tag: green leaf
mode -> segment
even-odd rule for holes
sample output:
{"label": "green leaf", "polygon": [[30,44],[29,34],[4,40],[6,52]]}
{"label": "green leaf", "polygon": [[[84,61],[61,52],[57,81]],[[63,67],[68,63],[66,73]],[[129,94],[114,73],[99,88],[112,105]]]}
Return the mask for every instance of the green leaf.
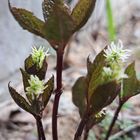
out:
{"label": "green leaf", "polygon": [[93,114],[95,114],[102,110],[103,108],[112,103],[112,102],[116,97],[119,94],[120,90],[120,85],[117,84],[116,81],[114,81],[98,86],[92,95],[90,100],[90,104],[91,108],[90,109],[92,110]]}
{"label": "green leaf", "polygon": [[92,74],[94,70],[94,66],[95,67],[93,63],[93,61],[92,63],[89,57],[87,59],[87,77],[89,81],[90,81]]}
{"label": "green leaf", "polygon": [[135,66],[135,62],[132,63],[126,68],[125,73],[126,75],[127,73],[128,77],[129,78],[123,79],[123,87],[122,100],[126,100],[133,96],[134,96],[140,93],[140,81],[137,79],[136,75]]}
{"label": "green leaf", "polygon": [[88,71],[87,78],[89,83],[88,92],[88,96],[89,100],[90,98],[94,92],[95,89],[100,85],[104,84],[104,83],[108,81],[103,81],[102,78],[101,73],[102,75],[103,67],[107,65],[105,59],[104,54],[104,50],[100,52],[96,57],[93,63],[91,62],[90,61],[88,57],[87,63],[87,67]]}
{"label": "green leaf", "polygon": [[16,20],[20,25],[23,29],[27,30],[32,33],[46,39],[47,38],[47,34],[43,31],[45,31],[45,22],[44,22],[33,15],[33,13],[24,9],[13,7],[12,8],[9,1],[9,8],[12,14]]}
{"label": "green leaf", "polygon": [[86,99],[87,89],[87,85],[85,77],[80,77],[75,83],[72,89],[72,100],[75,105],[79,108],[80,115],[82,116],[85,110],[86,106]]}
{"label": "green leaf", "polygon": [[76,23],[77,27],[76,31],[77,30],[81,28],[81,27],[85,25],[86,21],[87,22],[93,11],[95,6],[96,0],[79,0],[79,1],[73,10],[71,15]]}
{"label": "green leaf", "polygon": [[34,70],[32,70],[34,65],[36,65],[34,63],[31,55],[28,55],[30,56],[26,58],[24,64],[25,69],[29,74],[34,72],[31,72]]}
{"label": "green leaf", "polygon": [[9,3],[9,8],[12,14],[17,21],[23,29],[27,30],[32,33],[41,37],[47,40],[52,46],[53,47],[57,45],[59,45],[63,43],[63,45],[65,45],[74,32],[75,24],[70,14],[70,12],[69,10],[64,4],[61,0],[57,1],[53,0],[49,1],[48,0],[44,0],[44,1],[42,4],[42,6],[44,18],[46,22],[44,22],[33,15],[33,13],[27,10],[21,8],[11,7],[10,2]]}
{"label": "green leaf", "polygon": [[37,75],[38,76],[40,80],[44,80],[45,78],[46,73],[48,65],[46,61],[46,57],[45,57],[42,67],[39,69],[36,64],[34,64],[31,54],[27,59],[26,57],[25,64],[25,69],[27,73],[33,75]]}
{"label": "green leaf", "polygon": [[30,75],[25,71],[21,68],[20,69],[22,76],[24,88],[25,93],[26,92],[26,88],[30,86],[28,80],[30,79]]}
{"label": "green leaf", "polygon": [[27,10],[21,8],[11,7],[10,2],[9,3],[9,8],[12,14],[17,21],[23,28],[24,29],[47,40],[55,49],[56,45],[59,46],[61,45],[63,47],[66,45],[73,33],[83,26],[87,21],[91,14],[94,8],[96,0],[80,0],[74,9],[72,13],[72,15],[70,10],[64,3],[64,1],[60,0],[44,0],[42,4],[43,13],[45,21],[46,22],[44,22],[33,15],[33,13]]}
{"label": "green leaf", "polygon": [[15,89],[10,86],[10,82],[8,85],[9,91],[11,95],[11,96],[14,100],[18,106],[19,106],[24,110],[32,114],[34,114],[34,113],[31,107],[25,99],[17,92],[16,91]]}
{"label": "green leaf", "polygon": [[38,70],[36,74],[39,78],[40,80],[44,80],[45,78],[46,73],[48,66],[47,62],[46,61],[46,56],[43,62],[43,64],[41,68],[41,69]]}
{"label": "green leaf", "polygon": [[34,98],[36,99],[32,100],[31,106],[33,111],[34,111],[36,115],[41,116],[42,116],[42,112],[44,108],[43,107],[42,102],[38,99],[40,98]]}
{"label": "green leaf", "polygon": [[42,99],[44,108],[45,108],[49,100],[54,88],[54,76],[53,76],[48,80],[49,81],[45,84],[49,86],[45,88],[47,89],[45,89],[43,94],[42,95]]}
{"label": "green leaf", "polygon": [[[58,1],[54,0],[43,0],[42,5],[43,15],[46,22],[47,22],[48,19],[54,11],[55,7],[58,5],[62,6],[63,7],[64,5],[64,4],[62,0],[56,0]],[[64,7],[64,8],[68,8],[66,7]]]}
{"label": "green leaf", "polygon": [[[30,85],[28,81],[30,78],[30,76],[27,72],[20,68],[20,69],[22,76],[24,88],[25,93],[27,91],[26,88],[30,86]],[[32,103],[32,95],[30,94],[26,94],[26,96],[29,102]]]}
{"label": "green leaf", "polygon": [[44,15],[44,18],[46,22],[46,32],[50,34],[48,34],[48,39],[52,41],[55,44],[59,45],[60,43],[64,45],[65,45],[74,32],[75,24],[71,16],[70,17],[70,12],[69,10],[64,4],[61,0],[57,1],[53,0],[49,1],[48,0],[44,0],[43,4],[42,2],[42,7]]}

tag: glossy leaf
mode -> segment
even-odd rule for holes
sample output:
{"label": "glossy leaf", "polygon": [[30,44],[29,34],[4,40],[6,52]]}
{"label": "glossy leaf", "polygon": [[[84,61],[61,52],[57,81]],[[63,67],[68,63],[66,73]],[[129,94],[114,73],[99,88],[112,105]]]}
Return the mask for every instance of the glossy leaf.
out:
{"label": "glossy leaf", "polygon": [[101,111],[101,110],[112,102],[119,93],[120,91],[120,84],[119,84],[115,81],[109,81],[111,82],[105,81],[102,77],[103,67],[107,66],[107,62],[106,62],[104,54],[104,50],[98,54],[93,62],[90,61],[88,57],[87,62],[87,76],[85,77],[80,77],[76,82],[73,88],[73,100],[74,104],[79,108],[83,114],[84,110],[81,109],[86,107],[88,102],[89,109],[92,114],[96,114]]}
{"label": "glossy leaf", "polygon": [[32,109],[35,113],[36,115],[41,116],[42,116],[42,112],[44,108],[43,109],[43,104],[42,103],[38,98],[34,98],[36,99],[32,100],[32,104],[31,105]]}
{"label": "glossy leaf", "polygon": [[95,65],[94,67],[93,62],[92,63],[89,57],[87,59],[87,75],[88,81],[90,81],[92,74],[94,70]]}
{"label": "glossy leaf", "polygon": [[[28,81],[30,78],[30,76],[27,72],[20,68],[20,69],[22,76],[24,89],[25,93],[27,91],[26,88],[30,86],[29,82]],[[29,102],[32,103],[32,95],[30,94],[26,94],[26,96]]]}
{"label": "glossy leaf", "polygon": [[46,32],[50,34],[48,34],[48,39],[53,41],[51,42],[53,42],[58,45],[63,43],[63,45],[65,45],[73,33],[74,32],[75,24],[71,16],[70,17],[70,12],[69,10],[64,4],[61,0],[55,1],[56,0],[47,1],[49,0],[44,0],[43,4],[42,4],[44,16],[44,18],[46,22]]}
{"label": "glossy leaf", "polygon": [[[46,20],[50,17],[51,13],[55,12],[54,11],[54,8],[58,5],[62,6],[63,8],[64,5],[62,0],[56,0],[58,1],[54,0],[44,0],[42,3],[42,5],[43,15],[46,22],[48,21]],[[65,6],[65,8],[66,8],[66,7]]]}
{"label": "glossy leaf", "polygon": [[120,85],[117,84],[116,81],[114,81],[98,86],[92,95],[90,100],[90,104],[91,108],[90,109],[92,110],[93,114],[95,114],[102,110],[103,108],[112,103],[112,102],[116,97],[119,94],[120,90]]}
{"label": "glossy leaf", "polygon": [[25,93],[26,92],[26,88],[30,86],[28,80],[30,79],[30,75],[25,71],[21,68],[20,69],[22,76],[24,88]]}
{"label": "glossy leaf", "polygon": [[10,2],[9,3],[9,8],[14,17],[23,28],[24,29],[47,40],[52,46],[52,47],[56,48],[56,46],[60,46],[64,47],[67,43],[74,32],[78,30],[86,23],[92,12],[94,8],[96,0],[80,0],[72,12],[72,15],[70,10],[64,3],[64,1],[60,0],[44,0],[42,4],[43,13],[45,21],[46,22],[44,22],[33,15],[33,13],[27,10],[20,8],[11,7]]}
{"label": "glossy leaf", "polygon": [[25,61],[25,70],[26,70],[28,74],[35,75],[37,75],[41,81],[42,80],[46,78],[45,77],[48,65],[46,61],[46,57],[45,57],[42,67],[39,69],[36,64],[34,64],[33,60],[31,56],[31,54]]}
{"label": "glossy leaf", "polygon": [[49,81],[45,84],[49,86],[45,88],[47,89],[45,89],[43,94],[42,95],[43,106],[45,106],[42,108],[45,108],[49,100],[52,93],[53,93],[54,85],[54,76],[53,76],[48,80]]}
{"label": "glossy leaf", "polygon": [[33,68],[32,68],[35,64],[34,63],[31,55],[25,59],[24,65],[25,69],[29,74],[32,73],[33,69],[32,71]]}
{"label": "glossy leaf", "polygon": [[76,30],[80,29],[81,27],[85,25],[86,21],[87,22],[93,11],[95,6],[96,0],[79,0],[79,1],[73,10],[71,15],[76,23],[77,27]]}
{"label": "glossy leaf", "polygon": [[104,51],[101,51],[96,57],[93,63],[91,62],[90,61],[88,58],[87,63],[87,67],[88,71],[87,78],[89,83],[88,92],[89,100],[90,98],[94,92],[95,89],[100,85],[104,84],[106,81],[103,81],[102,78],[101,73],[102,75],[103,67],[107,65],[105,59],[104,55]]}
{"label": "glossy leaf", "polygon": [[43,62],[42,68],[38,70],[36,75],[41,79],[39,80],[41,80],[45,79],[45,76],[47,71],[48,65],[46,60],[46,56]]}
{"label": "glossy leaf", "polygon": [[44,22],[36,17],[36,16],[33,15],[33,13],[27,10],[19,8],[13,7],[12,8],[9,1],[9,8],[12,14],[17,21],[23,29],[28,30],[28,31],[41,37],[46,39],[47,38],[47,34],[45,32],[45,22]]}
{"label": "glossy leaf", "polygon": [[85,110],[86,104],[87,104],[86,101],[87,85],[85,77],[80,77],[75,83],[72,89],[72,100],[75,105],[79,108],[79,112],[81,116],[82,116]]}
{"label": "glossy leaf", "polygon": [[128,77],[129,78],[123,79],[123,87],[122,100],[124,100],[124,101],[130,98],[131,97],[136,95],[140,93],[140,81],[137,79],[136,74],[135,67],[135,63],[132,63],[126,68],[125,73],[126,75],[127,73]]}
{"label": "glossy leaf", "polygon": [[15,89],[10,86],[10,84],[8,84],[9,91],[12,97],[18,106],[19,106],[24,110],[32,114],[34,114],[34,113],[31,107],[27,101],[17,92],[16,91]]}

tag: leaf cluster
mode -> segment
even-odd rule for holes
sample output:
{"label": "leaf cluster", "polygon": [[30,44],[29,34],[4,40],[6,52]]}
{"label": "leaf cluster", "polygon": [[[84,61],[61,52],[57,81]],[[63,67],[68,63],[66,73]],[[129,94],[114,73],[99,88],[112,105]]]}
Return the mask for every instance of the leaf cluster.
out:
{"label": "leaf cluster", "polygon": [[25,59],[25,70],[21,68],[20,70],[22,75],[24,90],[24,91],[26,94],[26,98],[25,98],[20,94],[12,87],[11,87],[9,82],[9,91],[12,97],[17,104],[18,105],[24,110],[30,113],[35,116],[42,116],[42,113],[46,106],[48,102],[53,91],[54,85],[54,76],[53,76],[43,85],[46,87],[43,92],[44,93],[39,94],[39,96],[34,96],[34,98],[33,99],[32,95],[27,94],[27,87],[31,86],[30,85],[29,82],[31,74],[32,75],[36,76],[40,79],[38,80],[43,80],[45,79],[45,75],[47,70],[47,65],[46,58],[44,58],[44,60],[43,64],[41,68],[38,68],[37,64],[34,64],[33,60],[31,56],[31,54],[29,57]]}
{"label": "leaf cluster", "polygon": [[9,1],[9,7],[12,14],[17,21],[23,29],[27,30],[32,33],[45,39],[50,43],[53,48],[56,48],[56,46],[66,46],[67,43],[72,35],[78,30],[85,25],[85,24],[89,18],[95,6],[95,4],[96,0],[80,0],[72,11],[70,10],[63,0],[44,0],[42,4],[42,8],[44,19],[44,21],[43,21],[38,18],[30,11],[20,8],[12,7]]}
{"label": "leaf cluster", "polygon": [[[104,81],[102,75],[103,67],[107,65],[106,61],[105,60],[104,53],[103,51],[98,54],[93,62],[90,61],[88,57],[87,62],[87,75],[84,77],[80,77],[75,83],[72,90],[73,99],[73,103],[79,108],[80,116],[82,117],[85,113],[89,114],[89,118],[92,118],[92,124],[91,121],[89,123],[93,125],[96,123],[100,122],[105,116],[105,113],[104,111],[103,115],[98,115],[102,113],[103,108],[110,104],[118,94],[119,93],[120,85],[115,80],[111,81]],[[96,117],[96,122],[95,120]]]}
{"label": "leaf cluster", "polygon": [[[72,95],[73,103],[78,107],[81,118],[86,114],[87,114],[89,122],[87,124],[93,125],[100,121],[104,119],[105,115],[105,114],[98,117],[97,121],[94,120],[99,113],[101,113],[104,108],[112,103],[115,98],[119,95],[121,104],[123,104],[130,98],[140,93],[140,81],[136,78],[135,64],[134,62],[129,65],[128,66],[125,71],[125,74],[129,77],[127,78],[122,78],[121,82],[116,79],[112,80],[113,81],[108,81],[104,79],[102,74],[103,70],[103,68],[107,66],[108,64],[106,61],[104,54],[104,51],[102,51],[96,56],[95,61],[91,62],[88,57],[87,62],[87,75],[79,78],[78,79],[75,83],[72,90]],[[90,117],[91,119],[92,117],[92,123],[91,121]]]}

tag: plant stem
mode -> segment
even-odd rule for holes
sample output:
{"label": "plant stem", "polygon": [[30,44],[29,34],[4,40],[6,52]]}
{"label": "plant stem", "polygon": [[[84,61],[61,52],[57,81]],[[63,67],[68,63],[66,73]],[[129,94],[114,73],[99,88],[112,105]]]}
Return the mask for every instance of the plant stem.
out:
{"label": "plant stem", "polygon": [[120,103],[115,113],[111,123],[107,132],[107,134],[105,140],[108,140],[111,134],[113,128],[117,119],[121,109],[124,103],[120,102]]}
{"label": "plant stem", "polygon": [[53,140],[58,140],[57,124],[57,121],[58,109],[60,97],[62,93],[62,78],[63,62],[63,50],[62,48],[58,48],[57,53],[57,59],[56,74],[56,83],[57,87],[56,88],[56,92],[55,90],[56,94],[54,100],[53,110],[52,121],[52,130]]}
{"label": "plant stem", "polygon": [[35,117],[37,126],[38,136],[38,140],[46,140],[43,128],[42,122],[40,117]]}
{"label": "plant stem", "polygon": [[74,140],[80,140],[81,138],[82,133],[88,120],[88,116],[89,115],[85,114],[82,119],[75,134]]}
{"label": "plant stem", "polygon": [[90,129],[86,126],[85,125],[84,136],[84,140],[87,140],[88,138],[89,133]]}

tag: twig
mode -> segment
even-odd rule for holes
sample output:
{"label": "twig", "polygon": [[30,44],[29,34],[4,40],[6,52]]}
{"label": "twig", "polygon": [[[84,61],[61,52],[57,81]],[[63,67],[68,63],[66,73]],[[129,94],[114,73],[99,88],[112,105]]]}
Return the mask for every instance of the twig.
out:
{"label": "twig", "polygon": [[127,128],[121,131],[120,131],[109,138],[109,140],[114,140],[120,137],[133,130],[139,127],[140,127],[140,123],[136,124],[135,124],[131,126],[130,126]]}
{"label": "twig", "polygon": [[105,140],[108,140],[111,134],[113,128],[117,119],[121,109],[124,103],[123,103],[120,101],[119,105],[115,113],[111,123],[108,130]]}

